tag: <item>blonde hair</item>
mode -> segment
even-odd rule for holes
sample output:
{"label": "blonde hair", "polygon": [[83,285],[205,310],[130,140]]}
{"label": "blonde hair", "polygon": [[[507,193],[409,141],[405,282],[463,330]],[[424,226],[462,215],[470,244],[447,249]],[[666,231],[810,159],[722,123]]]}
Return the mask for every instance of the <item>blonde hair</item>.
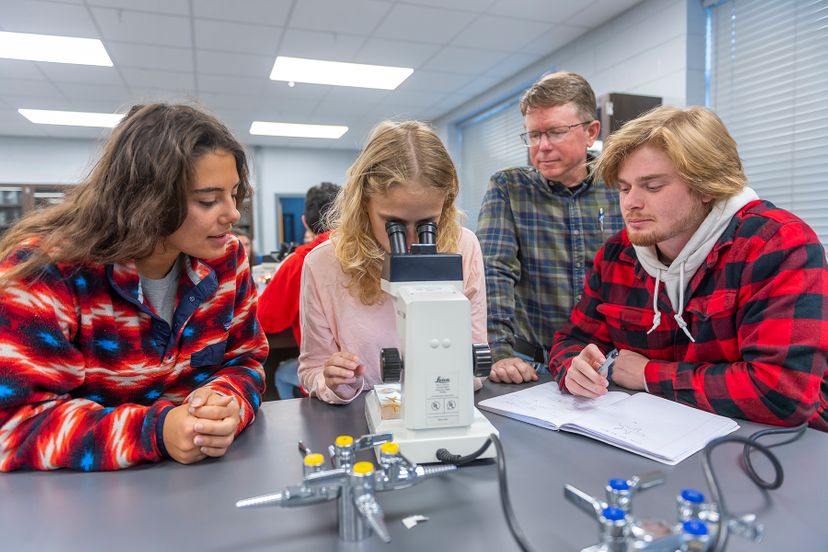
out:
{"label": "blonde hair", "polygon": [[526,90],[520,101],[521,114],[525,116],[530,109],[541,109],[560,106],[571,103],[577,108],[579,114],[584,121],[593,121],[596,116],[596,101],[594,92],[585,78],[576,73],[563,71],[545,75],[541,79]]}
{"label": "blonde hair", "polygon": [[737,149],[737,145],[718,116],[709,109],[696,106],[684,109],[664,106],[653,109],[638,118],[626,123],[605,141],[603,150],[592,170],[609,186],[616,187],[618,183],[618,173],[621,165],[632,152],[643,146],[651,146],[663,151],[671,160],[678,174],[686,181],[693,192],[702,195],[708,195],[717,200],[730,197],[737,194],[748,184]]}
{"label": "blonde hair", "polygon": [[368,201],[373,197],[386,194],[392,186],[404,185],[413,181],[424,184],[445,196],[437,233],[437,247],[439,252],[458,252],[460,232],[459,213],[454,204],[459,191],[459,182],[455,167],[444,145],[434,131],[425,124],[417,121],[396,122],[384,121],[374,128],[364,148],[348,171],[346,183],[328,214],[329,225],[333,230],[335,254],[348,280],[348,289],[366,305],[378,303],[382,298],[380,279],[384,251],[374,236],[367,210]]}

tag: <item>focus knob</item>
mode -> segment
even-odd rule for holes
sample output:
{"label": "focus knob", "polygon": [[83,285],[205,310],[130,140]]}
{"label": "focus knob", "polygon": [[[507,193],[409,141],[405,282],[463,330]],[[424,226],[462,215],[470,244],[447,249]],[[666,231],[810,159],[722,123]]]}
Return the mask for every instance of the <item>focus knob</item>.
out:
{"label": "focus knob", "polygon": [[382,348],[380,354],[380,365],[383,375],[383,381],[386,383],[399,383],[403,366],[403,362],[400,356],[399,350],[396,348]]}
{"label": "focus knob", "polygon": [[490,373],[492,365],[492,353],[488,343],[480,343],[472,345],[473,353],[473,371],[475,376],[480,377],[488,377]]}

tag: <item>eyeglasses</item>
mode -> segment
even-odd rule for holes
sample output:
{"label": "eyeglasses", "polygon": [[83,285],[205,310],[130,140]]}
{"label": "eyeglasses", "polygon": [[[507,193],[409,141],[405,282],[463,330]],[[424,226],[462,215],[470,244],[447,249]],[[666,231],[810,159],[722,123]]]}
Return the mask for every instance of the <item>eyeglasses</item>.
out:
{"label": "eyeglasses", "polygon": [[558,142],[564,139],[570,132],[574,128],[589,124],[593,121],[585,121],[575,124],[550,128],[543,131],[531,131],[520,134],[520,137],[526,147],[536,147],[540,145],[544,134],[549,142]]}

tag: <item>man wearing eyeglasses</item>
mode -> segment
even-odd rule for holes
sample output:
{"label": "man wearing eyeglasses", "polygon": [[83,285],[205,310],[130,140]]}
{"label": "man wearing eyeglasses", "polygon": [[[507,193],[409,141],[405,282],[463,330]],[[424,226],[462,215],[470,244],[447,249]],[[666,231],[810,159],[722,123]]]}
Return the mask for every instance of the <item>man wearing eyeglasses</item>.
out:
{"label": "man wearing eyeglasses", "polygon": [[520,102],[526,132],[520,136],[529,153],[531,166],[502,170],[492,176],[480,210],[477,233],[485,259],[488,303],[488,335],[494,361],[490,380],[511,383],[521,383],[537,379],[537,371],[546,367],[548,353],[554,334],[568,319],[583,290],[585,273],[603,242],[622,228],[617,192],[590,178],[588,149],[600,134],[600,122],[595,119],[595,94],[583,76],[568,72],[559,72],[545,76],[526,91]]}

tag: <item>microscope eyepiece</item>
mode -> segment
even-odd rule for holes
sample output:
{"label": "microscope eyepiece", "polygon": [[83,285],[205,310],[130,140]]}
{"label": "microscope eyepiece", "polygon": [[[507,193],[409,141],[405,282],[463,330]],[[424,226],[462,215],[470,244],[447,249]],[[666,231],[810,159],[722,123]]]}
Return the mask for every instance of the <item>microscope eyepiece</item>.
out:
{"label": "microscope eyepiece", "polygon": [[421,244],[436,244],[436,236],[437,226],[435,222],[424,222],[417,225],[418,243]]}
{"label": "microscope eyepiece", "polygon": [[385,226],[389,239],[392,254],[405,254],[407,250],[406,242],[405,227],[401,222],[387,222]]}

